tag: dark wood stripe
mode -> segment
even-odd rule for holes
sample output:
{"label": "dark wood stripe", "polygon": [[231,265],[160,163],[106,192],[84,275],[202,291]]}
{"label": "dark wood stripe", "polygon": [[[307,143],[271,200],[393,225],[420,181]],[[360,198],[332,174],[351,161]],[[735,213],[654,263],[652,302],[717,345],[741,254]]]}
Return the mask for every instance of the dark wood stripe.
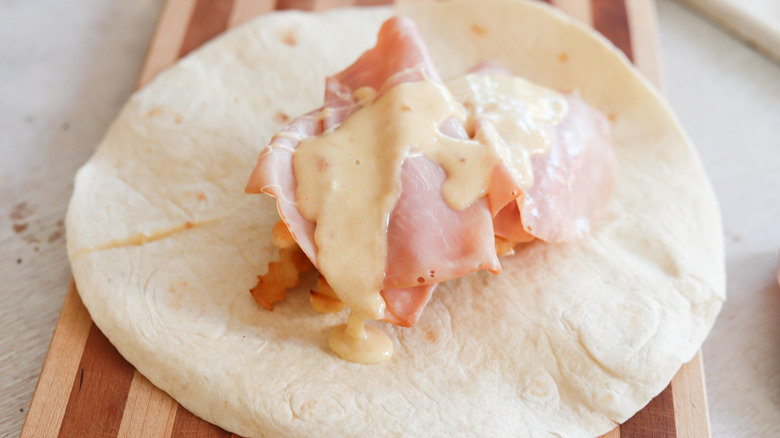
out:
{"label": "dark wood stripe", "polygon": [[74,437],[117,436],[133,376],[134,368],[121,356],[96,325],[92,324],[70,395],[58,437]]}
{"label": "dark wood stripe", "polygon": [[181,406],[179,405],[174,422],[173,429],[170,438],[231,438],[232,434],[199,418]]}
{"label": "dark wood stripe", "polygon": [[672,386],[670,384],[644,408],[627,421],[620,426],[621,438],[676,438],[676,429]]}
{"label": "dark wood stripe", "polygon": [[628,17],[625,2],[624,0],[592,0],[593,27],[600,32],[621,50],[622,50],[629,59],[633,60],[633,56]]}
{"label": "dark wood stripe", "polygon": [[235,0],[198,0],[193,10],[188,27],[179,52],[179,57],[183,57],[203,44],[228,28],[229,21]]}
{"label": "dark wood stripe", "polygon": [[302,10],[309,11],[313,10],[316,0],[277,0],[276,9],[278,10],[297,9]]}
{"label": "dark wood stripe", "polygon": [[552,0],[538,0],[541,1],[545,3],[551,4],[552,2]]}

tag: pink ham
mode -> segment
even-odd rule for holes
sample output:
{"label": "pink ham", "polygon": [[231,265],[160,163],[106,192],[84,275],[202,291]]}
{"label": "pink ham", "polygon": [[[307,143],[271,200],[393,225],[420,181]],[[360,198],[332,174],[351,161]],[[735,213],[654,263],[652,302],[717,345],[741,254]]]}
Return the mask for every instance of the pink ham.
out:
{"label": "pink ham", "polygon": [[[382,293],[387,305],[386,321],[407,326],[413,326],[429,299],[437,282],[465,275],[478,269],[501,270],[495,251],[491,215],[484,200],[462,211],[450,210],[440,195],[441,185],[445,178],[444,169],[422,157],[405,161],[402,171],[402,194],[391,216],[388,229],[388,266]],[[439,77],[413,22],[406,17],[394,17],[386,22],[380,30],[376,47],[362,55],[352,66],[326,81],[325,117],[319,118],[320,109],[295,120],[271,141],[271,146],[262,153],[247,185],[247,193],[266,193],[276,197],[279,212],[299,245],[316,266],[316,245],[313,238],[315,225],[301,216],[295,205],[295,180],[292,168],[292,152],[301,139],[338,127],[343,120],[360,107],[352,92],[366,85],[378,91],[377,97],[390,88],[401,83],[426,79],[440,81]],[[442,126],[446,135],[466,136],[462,128]]]}
{"label": "pink ham", "polygon": [[[389,219],[387,263],[382,295],[387,305],[385,321],[409,327],[416,322],[438,282],[459,277],[478,270],[501,271],[495,251],[494,234],[519,242],[538,238],[549,241],[571,240],[586,232],[592,219],[601,212],[610,192],[614,171],[614,160],[608,139],[608,125],[602,116],[575,97],[569,97],[570,112],[564,123],[554,128],[553,145],[549,154],[533,158],[534,185],[525,193],[502,164],[496,165],[488,195],[463,210],[453,210],[444,201],[440,193],[446,174],[440,166],[421,156],[409,157],[403,164],[401,172],[402,193]],[[414,23],[406,17],[394,17],[381,26],[376,47],[366,52],[349,68],[326,80],[325,106],[295,120],[272,139],[271,144],[260,156],[246,188],[247,193],[267,193],[276,198],[279,213],[302,250],[316,266],[315,224],[305,219],[297,209],[295,201],[296,182],[292,164],[293,152],[302,139],[335,129],[351,114],[359,109],[361,103],[354,98],[354,91],[362,87],[370,87],[377,91],[377,97],[394,86],[406,82],[440,79]],[[470,135],[455,118],[444,121],[440,129],[444,135],[467,139]],[[487,74],[509,74],[504,67],[494,61],[477,65],[473,72]]]}
{"label": "pink ham", "polygon": [[[588,105],[577,96],[566,95],[569,111],[563,122],[554,127],[550,151],[546,154],[532,158],[534,183],[527,191],[523,191],[503,165],[496,166],[488,196],[493,217],[495,235],[517,242],[527,242],[535,237],[548,242],[560,242],[576,240],[589,232],[595,219],[602,213],[611,192],[614,181],[616,163],[609,136],[609,123],[602,114]],[[488,60],[478,64],[468,72],[476,74],[511,75],[510,71],[496,61]]]}
{"label": "pink ham", "polygon": [[[533,157],[532,164],[534,175],[534,183],[517,202],[506,205],[494,218],[495,234],[516,241],[513,236],[531,235],[548,242],[562,242],[575,240],[584,236],[591,230],[594,222],[603,211],[614,184],[616,162],[609,138],[609,125],[605,117],[576,96],[567,95],[569,111],[563,122],[555,128],[550,150],[547,154]],[[516,220],[517,214],[522,217],[521,223]]]}

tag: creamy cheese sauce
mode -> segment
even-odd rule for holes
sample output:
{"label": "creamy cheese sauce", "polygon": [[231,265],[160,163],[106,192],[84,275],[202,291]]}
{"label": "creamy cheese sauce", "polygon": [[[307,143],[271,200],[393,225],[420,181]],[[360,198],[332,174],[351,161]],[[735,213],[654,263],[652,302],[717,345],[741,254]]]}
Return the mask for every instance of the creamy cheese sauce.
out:
{"label": "creamy cheese sauce", "polygon": [[[464,209],[487,193],[495,166],[503,161],[524,185],[533,181],[529,157],[549,149],[549,134],[535,126],[540,121],[549,124],[561,121],[567,112],[565,99],[556,93],[515,78],[483,75],[468,75],[450,83],[453,93],[442,84],[427,80],[398,84],[375,100],[376,91],[366,86],[356,90],[352,98],[365,106],[351,115],[335,130],[304,139],[294,152],[293,164],[297,182],[296,199],[298,209],[305,218],[316,223],[315,236],[319,269],[337,295],[351,310],[348,324],[334,328],[329,338],[331,349],[343,359],[363,363],[375,363],[388,359],[392,353],[392,341],[376,328],[364,326],[364,319],[382,319],[386,306],[380,294],[385,274],[389,217],[401,193],[401,164],[411,155],[422,155],[446,169],[447,177],[442,187],[442,197],[454,209]],[[450,118],[456,118],[475,138],[455,138],[442,134],[439,127]]]}
{"label": "creamy cheese sauce", "polygon": [[467,131],[475,134],[475,138],[495,151],[508,168],[521,187],[528,188],[533,184],[533,173],[531,163],[532,156],[546,153],[550,149],[552,128],[563,121],[568,112],[568,105],[564,96],[553,90],[542,87],[520,78],[503,75],[468,74],[448,82],[447,86],[453,94],[454,99],[463,104],[469,111],[469,118],[466,124]]}
{"label": "creamy cheese sauce", "polygon": [[336,326],[329,335],[328,342],[332,351],[342,358],[349,361],[366,364],[380,363],[389,360],[393,353],[393,345],[391,339],[382,331],[372,326],[365,325],[365,318],[353,311],[349,316],[347,324]]}

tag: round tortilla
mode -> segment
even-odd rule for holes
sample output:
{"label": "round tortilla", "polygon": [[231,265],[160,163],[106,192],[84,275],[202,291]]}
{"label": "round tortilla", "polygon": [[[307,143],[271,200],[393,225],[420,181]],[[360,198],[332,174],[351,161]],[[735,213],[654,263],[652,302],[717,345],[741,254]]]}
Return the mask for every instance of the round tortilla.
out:
{"label": "round tortilla", "polygon": [[[546,6],[509,0],[412,4],[401,9],[418,23],[444,79],[459,74],[485,58],[497,59],[518,75],[560,90],[577,90],[585,100],[611,117],[619,178],[605,218],[587,238],[567,245],[533,243],[502,259],[503,273],[497,276],[484,272],[440,285],[417,325],[408,329],[377,323],[392,337],[396,350],[391,362],[369,366],[342,361],[328,350],[327,333],[347,315],[313,313],[305,289],[293,290],[271,313],[257,306],[248,292],[276,254],[268,236],[278,217],[273,199],[242,192],[260,150],[286,119],[320,106],[325,76],[341,70],[372,45],[381,22],[396,12],[388,8],[335,10],[318,15],[298,12],[270,13],[226,34],[184,59],[131,98],[90,161],[79,171],[67,218],[68,250],[78,288],[92,318],[124,357],[155,384],[196,415],[243,436],[452,436],[597,436],[629,418],[667,385],[681,364],[691,358],[705,338],[725,298],[723,243],[717,202],[697,156],[665,102],[606,40]],[[149,234],[144,244],[135,236]]]}

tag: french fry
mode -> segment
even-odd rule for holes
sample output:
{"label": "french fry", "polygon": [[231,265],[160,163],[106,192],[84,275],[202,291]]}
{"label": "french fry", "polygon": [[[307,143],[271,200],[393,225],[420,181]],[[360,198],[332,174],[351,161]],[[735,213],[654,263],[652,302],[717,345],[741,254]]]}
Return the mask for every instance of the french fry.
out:
{"label": "french fry", "polygon": [[338,298],[335,292],[329,285],[323,276],[318,276],[318,286],[316,290],[310,290],[310,301],[313,309],[319,313],[335,313],[345,308],[345,304]]}
{"label": "french fry", "polygon": [[258,283],[249,291],[257,303],[268,310],[273,310],[273,304],[283,300],[286,296],[286,289],[300,285],[300,275],[313,267],[310,261],[298,246],[284,223],[280,220],[274,227],[272,234],[272,241],[279,249],[279,261],[269,262],[267,274],[258,276]]}
{"label": "french fry", "polygon": [[514,248],[517,242],[511,241],[495,235],[495,244],[496,252],[498,256],[512,255],[515,253]]}
{"label": "french fry", "polygon": [[293,236],[284,222],[280,220],[275,225],[272,230],[272,242],[277,248],[282,249],[289,248],[297,245],[297,244]]}

